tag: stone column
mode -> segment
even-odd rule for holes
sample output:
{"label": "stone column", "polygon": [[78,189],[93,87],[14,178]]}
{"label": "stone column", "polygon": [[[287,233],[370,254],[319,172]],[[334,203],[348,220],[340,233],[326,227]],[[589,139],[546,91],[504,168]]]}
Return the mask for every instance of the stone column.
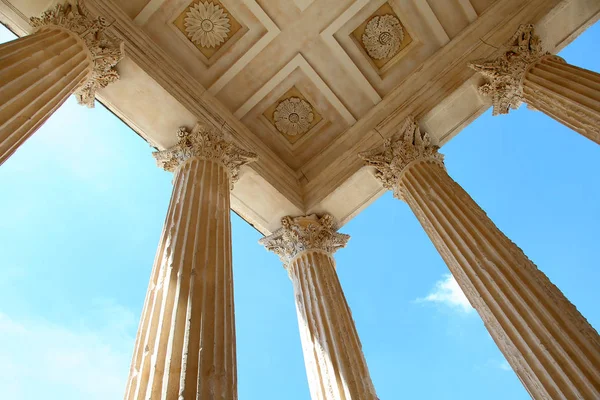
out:
{"label": "stone column", "polygon": [[93,108],[95,91],[118,79],[118,74],[113,68],[122,56],[122,44],[104,32],[107,23],[101,18],[93,19],[77,4],[57,5],[38,18],[31,18],[31,25],[36,28],[35,32],[28,36],[0,45],[0,165],[26,140],[34,133],[71,94],[76,93],[79,103]]}
{"label": "stone column", "polygon": [[224,139],[218,131],[197,124],[191,132],[181,128],[178,144],[171,148],[154,154],[161,167],[175,173],[173,192],[152,272],[135,345],[132,363],[125,396],[125,400],[237,400],[237,387],[230,212],[230,189],[237,176],[240,167],[256,158],[254,154],[242,150]]}
{"label": "stone column", "polygon": [[476,61],[469,65],[488,79],[488,83],[480,87],[480,93],[492,98],[494,115],[507,114],[509,110],[518,108],[523,101],[531,108],[544,113],[588,138],[600,144],[600,74],[567,64],[562,58],[543,51],[541,40],[535,35],[533,25],[522,25],[498,58]]}
{"label": "stone column", "polygon": [[354,322],[336,273],[333,254],[337,249],[345,247],[350,236],[335,232],[332,216],[328,215],[319,218],[315,215],[294,218],[286,217],[282,219],[282,228],[274,234],[259,240],[267,249],[279,255],[293,283],[300,334],[311,395],[312,400],[377,400]]}
{"label": "stone column", "polygon": [[526,256],[522,251],[501,232],[474,201],[447,173],[437,146],[432,145],[428,134],[420,132],[419,128],[410,118],[404,122],[397,135],[385,141],[384,148],[361,154],[362,158],[375,169],[376,175],[386,188],[393,190],[395,196],[406,201],[426,231],[472,305],[481,316],[490,334],[530,394],[535,399],[600,399],[600,339],[597,332],[568,300]]}

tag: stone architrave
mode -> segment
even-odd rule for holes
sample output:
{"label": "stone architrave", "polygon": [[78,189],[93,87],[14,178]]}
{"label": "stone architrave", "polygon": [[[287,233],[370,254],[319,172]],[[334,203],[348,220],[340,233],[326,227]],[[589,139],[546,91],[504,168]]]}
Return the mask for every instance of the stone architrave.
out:
{"label": "stone architrave", "polygon": [[386,140],[383,148],[360,154],[368,166],[374,167],[377,177],[386,188],[392,190],[395,196],[406,201],[422,225],[472,305],[479,313],[492,337],[530,394],[535,399],[600,399],[600,338],[596,331],[560,291],[525,255],[522,251],[503,234],[473,200],[446,172],[442,156],[427,134],[422,132],[411,118],[404,122],[396,136]]}
{"label": "stone architrave", "polygon": [[282,219],[282,228],[273,234],[260,240],[261,244],[279,256],[293,283],[300,333],[311,396],[312,400],[377,400],[354,322],[336,273],[333,252],[346,246],[349,236],[335,232],[333,218],[327,214],[319,218],[315,214],[296,218],[286,217]]}
{"label": "stone architrave", "polygon": [[123,44],[105,32],[108,23],[101,18],[92,18],[78,2],[55,5],[41,16],[32,18],[30,23],[36,30],[31,35],[0,45],[0,118],[0,165],[4,162],[24,141],[34,133],[71,94],[75,94],[80,104],[93,108],[96,91],[117,80],[119,76],[114,67],[123,56]]}
{"label": "stone architrave", "polygon": [[230,189],[237,179],[240,167],[256,159],[254,154],[243,150],[223,138],[219,132],[198,123],[191,132],[184,128],[179,131],[179,143],[172,148],[154,153],[159,166],[174,173],[174,188],[153,268],[139,327],[125,396],[125,400],[218,400],[237,400],[236,348],[235,335],[230,212]]}
{"label": "stone architrave", "polygon": [[564,59],[544,51],[539,37],[535,34],[533,25],[521,25],[516,33],[502,51],[501,55],[495,58],[475,61],[469,66],[487,78],[488,82],[478,89],[482,95],[491,97],[493,106],[493,115],[506,114],[512,109],[517,109],[523,101],[531,108],[542,112],[590,139],[600,144],[600,74],[567,64]]}

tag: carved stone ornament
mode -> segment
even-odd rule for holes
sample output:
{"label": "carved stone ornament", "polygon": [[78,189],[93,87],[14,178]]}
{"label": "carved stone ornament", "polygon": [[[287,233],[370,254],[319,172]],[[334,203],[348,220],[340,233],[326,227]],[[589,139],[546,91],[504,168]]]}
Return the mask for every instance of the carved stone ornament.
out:
{"label": "carved stone ornament", "polygon": [[203,47],[208,48],[216,47],[226,40],[231,27],[228,15],[223,8],[210,1],[204,1],[193,5],[186,14],[185,23],[185,28],[187,35],[191,41]]}
{"label": "carved stone ornament", "polygon": [[532,65],[538,62],[541,58],[551,54],[543,51],[541,40],[534,32],[534,25],[521,25],[515,34],[507,44],[499,57],[492,59],[477,60],[468,65],[488,79],[488,83],[481,86],[478,90],[484,96],[491,96],[493,107],[493,115],[506,114],[512,109],[517,109],[523,101],[523,89],[522,82],[526,72]]}
{"label": "carved stone ornament", "polygon": [[393,15],[390,14],[386,15],[373,17],[367,24],[361,39],[370,57],[378,60],[392,57],[398,53],[402,42],[404,38],[404,34],[402,26],[398,18]]}
{"label": "carved stone ornament", "polygon": [[290,97],[280,102],[277,106],[273,114],[275,125],[279,132],[288,135],[293,136],[307,132],[314,119],[313,107],[306,101],[297,97]]}
{"label": "carved stone ornament", "polygon": [[75,93],[79,104],[92,108],[94,107],[96,91],[119,79],[119,75],[114,67],[124,56],[124,43],[105,31],[108,25],[105,19],[101,17],[93,18],[79,1],[67,2],[63,4],[58,4],[46,11],[39,17],[31,17],[30,26],[42,29],[47,26],[58,26],[69,30],[75,33],[84,41],[92,56],[94,65],[91,75],[84,85],[78,88]]}
{"label": "carved stone ornament", "polygon": [[443,154],[438,152],[439,147],[431,143],[430,137],[426,132],[421,132],[419,127],[415,122],[412,117],[408,117],[402,124],[398,132],[392,137],[385,140],[383,149],[379,148],[359,154],[359,157],[364,160],[366,165],[374,167],[376,171],[376,177],[386,189],[393,191],[395,197],[402,199],[403,197],[401,192],[402,188],[401,179],[404,172],[408,165],[417,161],[430,161],[443,165]]}
{"label": "carved stone ornament", "polygon": [[332,254],[339,249],[345,247],[350,237],[349,235],[343,234],[336,232],[333,216],[325,214],[321,217],[314,214],[308,216],[294,217],[287,216],[282,219],[282,228],[271,235],[263,238],[258,242],[267,249],[278,255],[286,268],[291,260],[293,258],[301,252],[311,250],[317,250]]}
{"label": "carved stone ornament", "polygon": [[154,152],[153,155],[157,162],[158,166],[168,171],[173,172],[182,164],[189,159],[196,158],[215,161],[223,165],[227,170],[230,177],[230,182],[232,186],[239,178],[239,170],[242,166],[254,161],[258,158],[256,154],[242,149],[224,138],[223,134],[215,129],[208,127],[201,123],[197,123],[191,132],[185,127],[179,128],[178,133],[179,141],[175,146],[163,151]]}

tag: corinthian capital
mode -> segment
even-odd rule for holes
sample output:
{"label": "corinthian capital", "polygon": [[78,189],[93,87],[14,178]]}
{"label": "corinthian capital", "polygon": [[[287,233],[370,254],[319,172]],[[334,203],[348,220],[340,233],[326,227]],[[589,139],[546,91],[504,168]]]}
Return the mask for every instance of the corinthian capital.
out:
{"label": "corinthian capital", "polygon": [[326,214],[321,217],[314,214],[308,216],[294,217],[287,216],[282,219],[282,228],[271,235],[263,238],[258,242],[265,246],[267,250],[271,251],[278,255],[286,268],[290,260],[300,253],[309,250],[317,250],[326,252],[332,254],[339,249],[345,247],[350,236],[336,232],[333,216]]}
{"label": "corinthian capital", "polygon": [[239,169],[244,165],[257,160],[257,154],[242,149],[231,142],[224,139],[223,134],[215,129],[198,122],[191,131],[184,127],[179,128],[178,133],[178,143],[174,146],[166,150],[153,153],[158,165],[167,171],[174,172],[181,164],[190,159],[197,158],[218,162],[226,168],[229,174],[231,184],[235,183],[239,177]]}
{"label": "corinthian capital", "polygon": [[523,101],[523,88],[522,83],[524,76],[528,69],[542,58],[551,54],[543,51],[541,40],[534,32],[534,26],[530,24],[521,26],[505,46],[500,56],[490,59],[477,60],[469,64],[470,67],[487,78],[488,82],[479,88],[480,94],[492,97],[493,115],[506,114],[512,109],[517,109]]}
{"label": "corinthian capital", "polygon": [[104,31],[109,24],[101,17],[93,18],[78,0],[56,5],[45,12],[39,17],[33,17],[29,20],[32,27],[41,28],[48,26],[58,26],[73,32],[83,40],[91,54],[93,69],[91,75],[83,86],[78,89],[75,94],[80,104],[93,108],[96,91],[119,79],[119,75],[114,66],[122,59],[124,52],[123,42]]}
{"label": "corinthian capital", "polygon": [[402,123],[399,130],[393,137],[386,139],[382,148],[378,148],[365,152],[359,154],[359,157],[364,160],[366,165],[374,167],[376,172],[376,177],[382,184],[385,188],[393,191],[395,197],[402,199],[401,191],[401,179],[402,175],[410,164],[419,161],[430,161],[443,164],[443,155],[438,152],[439,147],[431,143],[431,138],[426,132],[422,132],[411,116]]}

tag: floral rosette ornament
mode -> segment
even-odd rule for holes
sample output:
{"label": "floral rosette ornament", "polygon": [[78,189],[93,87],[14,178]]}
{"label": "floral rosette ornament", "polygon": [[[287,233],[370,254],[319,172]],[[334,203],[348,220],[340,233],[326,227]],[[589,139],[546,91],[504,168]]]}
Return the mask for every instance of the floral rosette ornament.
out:
{"label": "floral rosette ornament", "polygon": [[364,32],[362,36],[362,41],[370,57],[378,60],[392,57],[398,53],[401,44],[404,38],[404,34],[402,26],[398,18],[392,15],[374,16],[367,24]]}
{"label": "floral rosette ornament", "polygon": [[314,119],[314,115],[311,105],[306,101],[297,97],[291,97],[280,102],[273,113],[274,120],[276,128],[282,133],[288,135],[293,136],[307,132]]}
{"label": "floral rosette ornament", "polygon": [[206,48],[211,48],[216,47],[225,41],[230,30],[230,20],[224,9],[212,2],[205,1],[194,4],[186,14],[185,23],[185,29],[188,36],[192,42]]}

